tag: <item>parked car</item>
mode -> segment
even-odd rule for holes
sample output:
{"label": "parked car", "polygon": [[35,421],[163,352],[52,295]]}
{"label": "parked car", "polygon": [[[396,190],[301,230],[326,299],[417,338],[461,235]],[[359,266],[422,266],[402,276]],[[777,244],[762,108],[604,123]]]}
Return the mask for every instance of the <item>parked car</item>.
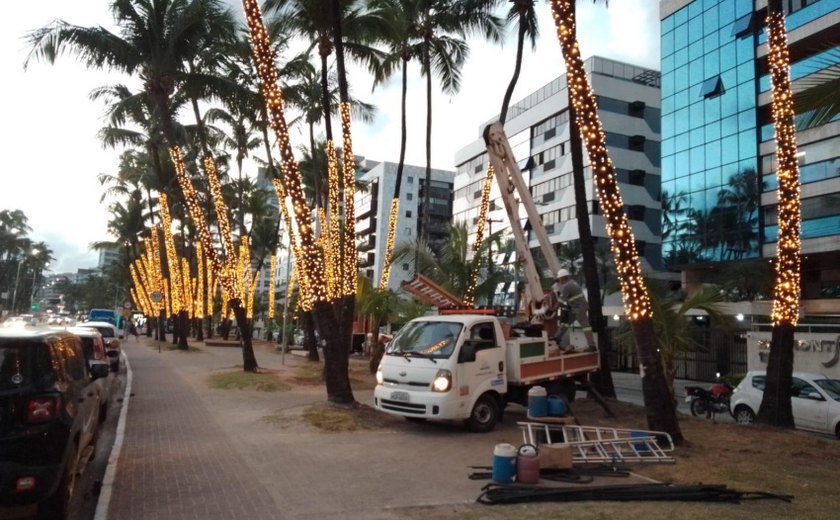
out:
{"label": "parked car", "polygon": [[37,505],[39,519],[64,519],[75,488],[76,479],[93,453],[99,424],[98,417],[99,408],[98,395],[93,386],[94,381],[109,374],[103,365],[87,366],[79,337],[62,330],[47,329],[38,331],[15,330],[0,330],[0,506],[9,507]]}
{"label": "parked car", "polygon": [[[791,394],[792,412],[796,428],[835,435],[840,439],[840,380],[832,379],[820,374],[793,372]],[[762,400],[766,377],[764,371],[750,371],[735,389],[731,399],[732,415],[739,424],[748,424],[753,422]]]}
{"label": "parked car", "polygon": [[117,324],[117,313],[112,309],[91,309],[88,314],[87,321],[98,322],[107,322],[113,324],[115,327]]}
{"label": "parked car", "polygon": [[84,328],[92,328],[98,331],[101,335],[104,343],[106,354],[109,360],[111,371],[116,372],[119,370],[120,355],[120,342],[117,336],[117,330],[115,325],[108,322],[90,321],[86,321],[77,325]]}
{"label": "parked car", "polygon": [[[89,367],[92,372],[96,371],[94,365],[101,365],[105,368],[98,369],[99,373],[103,371],[107,376],[110,369],[110,363],[107,357],[104,341],[101,334],[98,330],[91,327],[70,327],[66,330],[81,338],[83,353]],[[101,377],[94,380],[94,386],[99,396],[100,405],[99,412],[99,418],[100,422],[104,422],[107,417],[108,410],[110,403],[110,396],[111,380],[107,377]]]}

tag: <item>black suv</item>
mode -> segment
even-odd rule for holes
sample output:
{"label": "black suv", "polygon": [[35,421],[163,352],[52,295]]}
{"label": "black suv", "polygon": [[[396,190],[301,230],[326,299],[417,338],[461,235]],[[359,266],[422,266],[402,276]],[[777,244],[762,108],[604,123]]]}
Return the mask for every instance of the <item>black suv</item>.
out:
{"label": "black suv", "polygon": [[0,506],[11,507],[38,504],[39,518],[61,519],[65,517],[68,503],[72,497],[77,476],[93,452],[99,421],[100,403],[94,380],[108,375],[107,364],[87,365],[80,338],[66,331],[54,330],[28,331],[3,329],[0,333]]}

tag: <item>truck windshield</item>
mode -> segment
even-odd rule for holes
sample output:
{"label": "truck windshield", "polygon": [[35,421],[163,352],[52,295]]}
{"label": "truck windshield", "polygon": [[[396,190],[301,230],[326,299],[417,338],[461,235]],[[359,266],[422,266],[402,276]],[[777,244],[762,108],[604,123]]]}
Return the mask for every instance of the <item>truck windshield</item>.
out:
{"label": "truck windshield", "polygon": [[451,322],[421,321],[414,321],[405,326],[387,347],[386,354],[391,355],[405,355],[417,354],[422,357],[447,358],[452,354],[458,337],[462,328],[462,324]]}

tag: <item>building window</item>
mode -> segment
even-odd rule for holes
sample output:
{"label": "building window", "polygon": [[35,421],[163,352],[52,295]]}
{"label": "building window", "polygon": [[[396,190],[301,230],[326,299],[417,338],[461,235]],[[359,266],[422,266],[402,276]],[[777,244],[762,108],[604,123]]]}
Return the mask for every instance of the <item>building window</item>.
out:
{"label": "building window", "polygon": [[408,263],[404,263],[402,264],[402,268],[404,271],[408,271],[409,269],[409,265]]}
{"label": "building window", "polygon": [[411,236],[412,232],[411,227],[407,227],[406,226],[405,231],[406,236]]}
{"label": "building window", "polygon": [[629,148],[630,150],[643,152],[646,139],[644,135],[636,135],[629,137],[628,142]]}
{"label": "building window", "polygon": [[646,175],[646,171],[641,169],[637,169],[629,171],[629,177],[628,181],[630,185],[644,186],[644,180]]}
{"label": "building window", "polygon": [[645,102],[636,100],[628,104],[628,114],[631,116],[640,118],[644,117],[644,113],[646,105]]}
{"label": "building window", "polygon": [[414,180],[413,176],[408,176],[407,179],[407,184],[413,184]]}
{"label": "building window", "polygon": [[407,193],[406,196],[406,200],[413,200],[413,194],[411,193]]}
{"label": "building window", "polygon": [[725,89],[721,77],[718,75],[704,81],[701,87],[700,97],[707,98],[707,99],[721,95],[725,93]]}
{"label": "building window", "polygon": [[732,31],[731,35],[736,38],[743,38],[751,34],[755,31],[754,12],[752,12],[737,19],[733,25]]}
{"label": "building window", "polygon": [[411,218],[412,216],[412,212],[411,210],[407,210],[405,213],[405,215],[407,218]]}

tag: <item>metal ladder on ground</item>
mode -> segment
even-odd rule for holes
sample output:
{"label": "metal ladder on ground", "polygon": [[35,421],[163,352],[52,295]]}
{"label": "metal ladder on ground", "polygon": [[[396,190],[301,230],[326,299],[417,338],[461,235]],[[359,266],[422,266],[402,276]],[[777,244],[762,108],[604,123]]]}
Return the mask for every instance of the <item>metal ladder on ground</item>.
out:
{"label": "metal ladder on ground", "polygon": [[572,450],[572,463],[583,464],[637,462],[673,463],[675,458],[667,454],[675,449],[671,436],[664,432],[641,430],[572,425],[564,425],[527,422],[517,422],[522,431],[523,441],[528,444],[538,445],[569,446]]}

